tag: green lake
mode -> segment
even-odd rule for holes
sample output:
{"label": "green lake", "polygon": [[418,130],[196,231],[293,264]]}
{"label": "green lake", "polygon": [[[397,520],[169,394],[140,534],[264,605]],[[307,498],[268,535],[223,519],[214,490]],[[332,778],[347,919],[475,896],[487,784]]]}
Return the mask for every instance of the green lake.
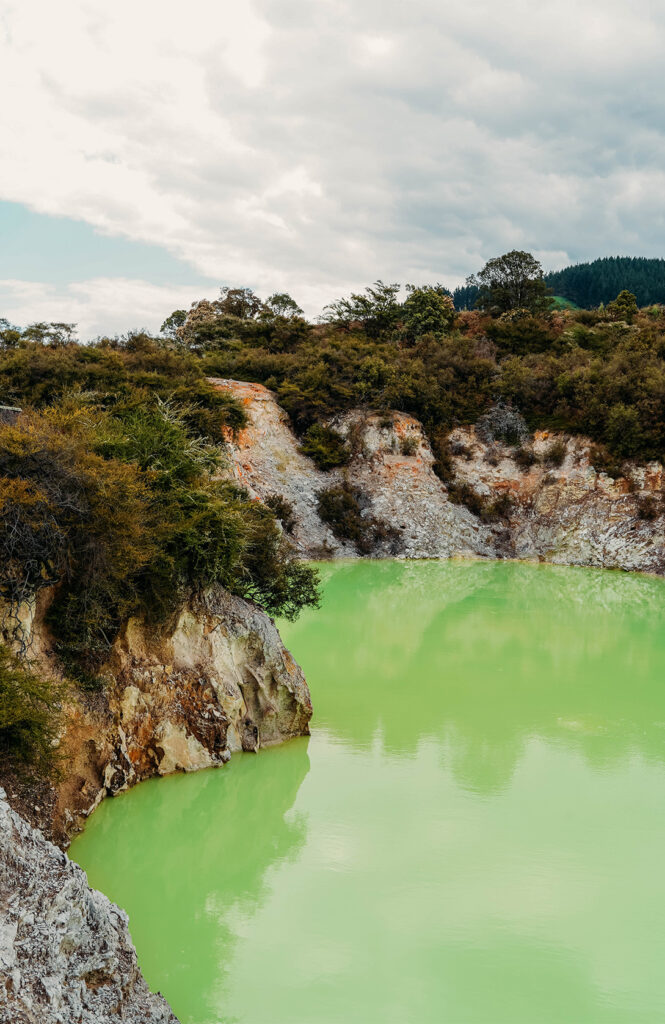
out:
{"label": "green lake", "polygon": [[665,582],[614,572],[503,563],[362,561],[323,565],[323,607],[281,627],[286,644],[306,671],[315,710],[311,736],[257,754],[235,755],[225,768],[149,781],[98,808],[70,853],[88,872],[90,883],[125,908],[147,982],[166,996],[184,1024],[571,1024],[665,1022]]}

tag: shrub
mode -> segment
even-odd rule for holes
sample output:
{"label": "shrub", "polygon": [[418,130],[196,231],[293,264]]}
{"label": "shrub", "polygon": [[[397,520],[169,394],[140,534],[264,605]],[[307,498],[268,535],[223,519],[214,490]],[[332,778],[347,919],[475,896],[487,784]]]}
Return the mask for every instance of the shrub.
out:
{"label": "shrub", "polygon": [[108,649],[123,618],[135,608],[135,583],[152,554],[148,488],[136,467],[106,460],[91,450],[90,423],[74,412],[23,415],[15,425],[0,428],[0,591],[12,610],[41,587],[60,584],[48,614],[59,641],[68,649],[96,651]]}
{"label": "shrub", "polygon": [[451,445],[447,433],[441,429],[435,430],[430,438],[430,442],[434,458],[432,468],[434,472],[445,485],[454,479],[454,471],[453,467]]}
{"label": "shrub", "polygon": [[524,472],[526,472],[535,464],[539,461],[536,455],[531,448],[522,446],[516,451],[513,458],[518,467]]}
{"label": "shrub", "polygon": [[409,436],[402,438],[400,442],[400,453],[404,456],[410,457],[415,455],[418,451],[419,445],[417,437],[410,435]]}
{"label": "shrub", "polygon": [[352,488],[347,481],[343,483],[320,491],[317,497],[317,505],[320,518],[329,525],[337,539],[354,543],[361,554],[370,554],[379,542],[396,539],[396,533],[389,525],[367,513],[369,501],[366,495],[358,489]]}
{"label": "shrub", "polygon": [[471,453],[467,446],[461,440],[455,440],[450,443],[450,451],[453,456],[466,458],[469,461],[471,457]]}
{"label": "shrub", "polygon": [[448,498],[452,503],[463,505],[471,512],[475,515],[481,517],[484,511],[485,503],[481,496],[468,484],[464,482],[454,482],[449,484],[447,488]]}
{"label": "shrub", "polygon": [[293,617],[302,605],[317,602],[317,573],[296,562],[272,512],[234,485],[210,476],[218,463],[218,452],[190,431],[176,407],[163,402],[152,408],[121,410],[117,416],[67,408],[23,416],[12,426],[0,427],[0,590],[15,618],[19,604],[42,587],[58,585],[47,616],[68,671],[87,685],[103,655],[109,650],[120,627],[130,614],[144,613],[155,623],[171,613],[188,590],[217,583],[274,613]]}
{"label": "shrub", "polygon": [[493,500],[489,500],[477,493],[472,486],[464,482],[459,482],[448,485],[448,497],[451,502],[462,505],[484,522],[489,523],[508,516],[513,506],[513,502],[509,495],[503,494]]}
{"label": "shrub", "polygon": [[508,494],[504,493],[492,501],[485,503],[480,515],[481,519],[485,522],[491,522],[508,518],[512,510],[514,503],[512,498]]}
{"label": "shrub", "polygon": [[185,418],[190,429],[215,441],[222,441],[224,427],[237,430],[246,424],[246,415],[240,403],[230,392],[217,389],[206,380],[202,363],[190,354],[171,350],[145,334],[133,334],[122,340],[104,340],[96,344],[83,346],[73,343],[51,347],[22,340],[18,347],[0,352],[0,404],[30,405],[39,409],[54,405],[71,393],[77,393],[88,407],[96,406],[111,409],[123,403],[143,408],[156,405],[157,398],[172,400],[187,411]]}
{"label": "shrub", "polygon": [[429,333],[436,334],[446,333],[452,327],[455,317],[455,310],[452,298],[441,286],[429,287],[418,287],[407,285],[408,294],[402,308],[402,315],[404,328],[407,338],[412,339]]}
{"label": "shrub", "polygon": [[555,468],[559,468],[564,462],[567,452],[567,446],[564,441],[559,440],[552,443],[548,448],[544,454],[544,461],[546,466]]}
{"label": "shrub", "polygon": [[302,441],[301,448],[302,453],[312,459],[321,470],[326,471],[344,465],[349,461],[351,452],[344,438],[334,429],[318,424],[313,424],[306,432]]}
{"label": "shrub", "polygon": [[270,494],[265,499],[265,503],[272,511],[277,519],[280,521],[283,528],[288,534],[292,533],[295,527],[296,523],[294,508],[291,502],[282,495],[278,494]]}
{"label": "shrub", "polygon": [[32,670],[4,645],[0,643],[0,763],[4,771],[27,772],[42,775],[53,774],[57,764],[57,753],[56,748],[59,720],[59,705],[64,691],[62,685],[34,674]]}
{"label": "shrub", "polygon": [[517,410],[502,402],[498,402],[478,419],[476,426],[476,434],[486,443],[501,441],[511,446],[516,446],[524,442],[530,435],[524,418]]}
{"label": "shrub", "polygon": [[648,494],[639,498],[637,506],[638,518],[644,521],[654,521],[660,514],[660,509],[658,503],[653,495]]}
{"label": "shrub", "polygon": [[598,473],[604,473],[613,479],[617,479],[623,475],[623,461],[610,451],[603,445],[595,445],[590,449],[589,456],[591,464]]}

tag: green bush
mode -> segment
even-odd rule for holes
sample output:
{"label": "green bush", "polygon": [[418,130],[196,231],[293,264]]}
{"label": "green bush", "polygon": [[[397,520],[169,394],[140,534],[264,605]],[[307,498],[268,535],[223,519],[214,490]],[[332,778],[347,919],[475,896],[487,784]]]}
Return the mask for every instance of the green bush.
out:
{"label": "green bush", "polygon": [[369,514],[369,499],[360,489],[351,487],[346,481],[341,484],[319,491],[317,498],[318,513],[322,521],[328,524],[337,539],[352,542],[361,554],[369,554],[382,542],[396,541],[396,532],[385,522]]}
{"label": "green bush", "polygon": [[36,675],[33,671],[4,645],[0,643],[0,762],[3,772],[27,772],[38,775],[49,775],[55,773],[58,757],[56,748],[60,713],[60,704],[64,691],[62,685]]}
{"label": "green bush", "polygon": [[476,492],[472,486],[465,482],[460,482],[452,481],[447,484],[447,489],[448,499],[455,504],[463,505],[473,514],[479,517],[483,516],[485,505],[484,499]]}
{"label": "green bush", "polygon": [[45,586],[59,585],[48,614],[57,638],[65,649],[95,652],[108,649],[122,620],[136,608],[136,581],[153,554],[149,486],[136,467],[103,458],[93,450],[94,428],[90,419],[77,412],[65,412],[55,409],[43,414],[23,415],[15,425],[0,427],[0,593],[13,608]]}
{"label": "green bush", "polygon": [[291,534],[296,526],[296,521],[294,508],[291,502],[282,495],[278,494],[270,494],[265,499],[265,503],[272,511],[281,524],[286,533]]}
{"label": "green bush", "polygon": [[411,435],[401,439],[400,444],[400,453],[405,456],[408,457],[414,456],[418,451],[419,445],[417,437]]}
{"label": "green bush", "polygon": [[524,472],[526,472],[539,461],[537,456],[531,448],[522,446],[516,451],[513,458],[518,467]]}
{"label": "green bush", "polygon": [[301,444],[301,451],[315,462],[319,469],[326,471],[347,464],[351,455],[350,449],[344,438],[334,429],[318,424],[312,424],[305,433]]}
{"label": "green bush", "polygon": [[13,404],[41,409],[59,403],[69,394],[77,394],[84,405],[110,410],[119,405],[138,408],[152,407],[160,399],[173,401],[186,411],[187,425],[197,433],[217,442],[222,441],[224,428],[238,430],[246,424],[246,415],[241,405],[229,392],[217,389],[206,380],[200,360],[186,352],[172,351],[145,334],[133,334],[122,340],[106,341],[84,346],[72,342],[57,346],[47,346],[23,340],[16,347],[0,351],[0,404]]}
{"label": "green bush", "polygon": [[567,452],[567,446],[564,441],[559,440],[554,442],[549,446],[544,455],[544,461],[546,466],[555,468],[559,468],[564,462]]}
{"label": "green bush", "polygon": [[41,413],[26,413],[13,425],[0,426],[0,594],[12,610],[42,587],[57,586],[47,617],[68,671],[86,685],[129,615],[144,614],[156,623],[170,614],[189,590],[218,583],[237,595],[251,599],[271,613],[293,617],[303,605],[317,602],[317,576],[311,568],[297,563],[272,512],[231,483],[214,479],[220,453],[188,428],[184,413],[168,402],[142,408],[119,406],[113,415],[97,410],[63,405]]}
{"label": "green bush", "polygon": [[491,523],[508,517],[513,506],[513,500],[505,493],[491,501],[477,493],[472,486],[465,482],[452,482],[447,485],[448,497],[451,502],[465,506],[470,512],[486,523]]}

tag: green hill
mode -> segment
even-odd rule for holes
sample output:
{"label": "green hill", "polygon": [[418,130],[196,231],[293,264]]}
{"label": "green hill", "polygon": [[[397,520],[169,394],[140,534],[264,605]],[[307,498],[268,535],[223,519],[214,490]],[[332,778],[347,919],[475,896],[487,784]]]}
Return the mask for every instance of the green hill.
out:
{"label": "green hill", "polygon": [[601,303],[606,304],[614,299],[620,291],[626,289],[634,294],[640,307],[665,302],[665,259],[618,257],[599,258],[589,263],[580,263],[546,275],[546,281],[557,297],[561,297],[583,308],[595,308]]}

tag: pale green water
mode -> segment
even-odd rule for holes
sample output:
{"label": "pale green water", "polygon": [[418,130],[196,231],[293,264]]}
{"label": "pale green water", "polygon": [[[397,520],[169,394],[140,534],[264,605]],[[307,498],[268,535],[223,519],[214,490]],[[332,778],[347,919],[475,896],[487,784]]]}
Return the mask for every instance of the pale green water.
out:
{"label": "pale green water", "polygon": [[326,566],[323,608],[282,629],[286,641],[307,672],[316,713],[310,737],[255,755],[239,755],[224,769],[151,781],[100,807],[71,849],[92,882],[128,910],[141,965],[151,986],[162,990],[185,1024],[458,1024],[665,1022],[665,585],[658,580],[596,571],[488,563],[363,563]]}

